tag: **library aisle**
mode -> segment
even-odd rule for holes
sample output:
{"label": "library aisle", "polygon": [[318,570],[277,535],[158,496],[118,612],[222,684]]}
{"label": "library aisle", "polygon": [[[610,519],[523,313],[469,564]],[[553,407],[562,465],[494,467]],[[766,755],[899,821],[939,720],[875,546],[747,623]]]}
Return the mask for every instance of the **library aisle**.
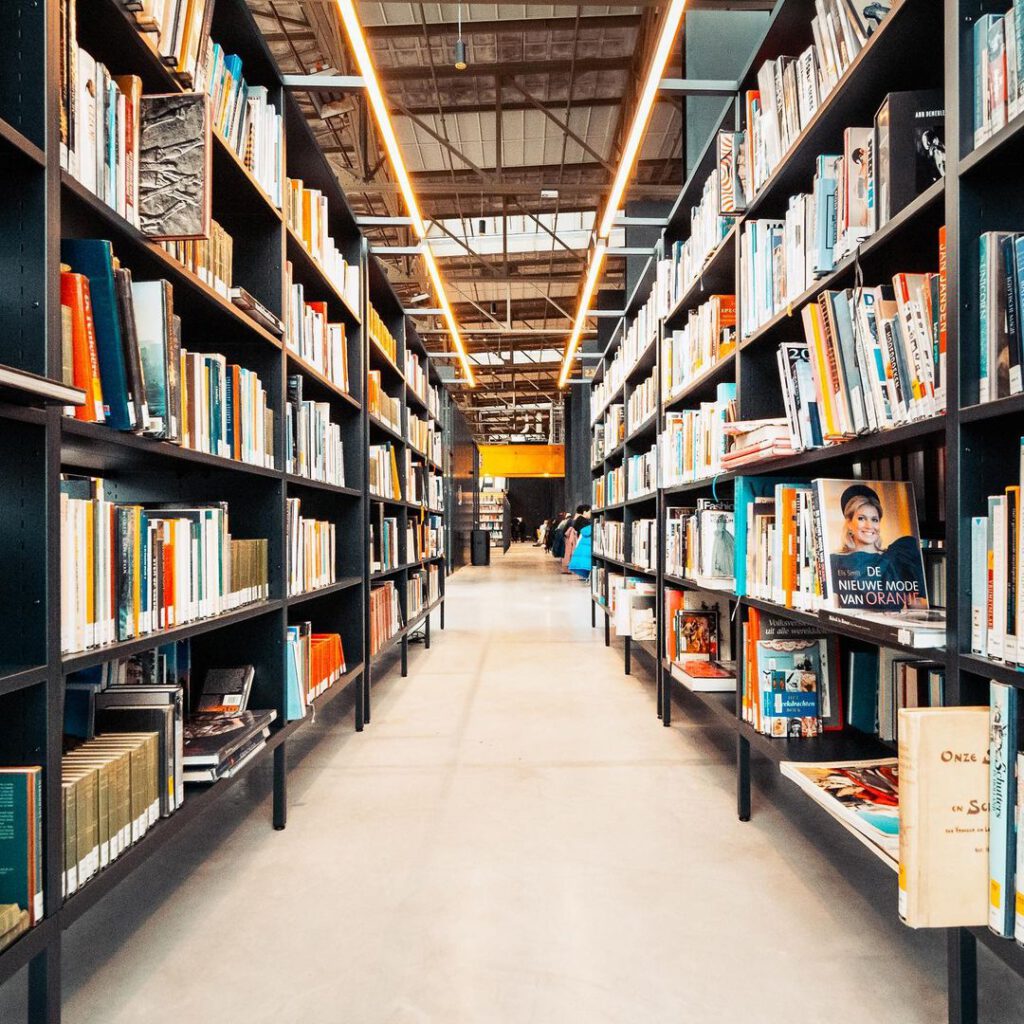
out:
{"label": "library aisle", "polygon": [[[747,825],[736,821],[731,751],[687,710],[669,730],[652,720],[650,678],[622,676],[621,659],[591,627],[587,588],[562,576],[540,549],[518,544],[488,568],[465,568],[450,578],[445,641],[415,652],[408,679],[393,672],[378,682],[373,725],[353,735],[348,715],[331,714],[292,768],[289,825],[282,833],[266,828],[269,776],[257,777],[208,830],[187,832],[117,889],[68,934],[64,954],[66,1024],[177,1024],[184,1019],[232,1024],[467,1022],[677,1024],[682,1021],[820,1022],[827,1004],[829,1024],[933,1024],[945,1017],[943,933],[913,933],[896,920],[894,879],[865,901],[879,872],[873,857],[837,829],[828,830],[843,846],[828,857],[807,835],[814,823],[783,782]],[[1014,1004],[1019,982],[988,977],[980,990]],[[1020,1020],[983,1005],[983,1021]]]}

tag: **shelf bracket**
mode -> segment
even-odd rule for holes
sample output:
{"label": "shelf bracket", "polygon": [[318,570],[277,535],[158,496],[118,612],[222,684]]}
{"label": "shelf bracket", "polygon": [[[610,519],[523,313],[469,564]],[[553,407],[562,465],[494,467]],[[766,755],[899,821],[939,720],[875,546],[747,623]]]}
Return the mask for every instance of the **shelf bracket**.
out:
{"label": "shelf bracket", "polygon": [[659,84],[659,90],[672,92],[692,96],[733,96],[739,92],[739,82],[732,80],[720,80],[684,79],[662,79]]}
{"label": "shelf bracket", "polygon": [[365,88],[365,79],[360,76],[327,74],[289,75],[282,75],[283,84],[286,89],[304,91],[351,91]]}

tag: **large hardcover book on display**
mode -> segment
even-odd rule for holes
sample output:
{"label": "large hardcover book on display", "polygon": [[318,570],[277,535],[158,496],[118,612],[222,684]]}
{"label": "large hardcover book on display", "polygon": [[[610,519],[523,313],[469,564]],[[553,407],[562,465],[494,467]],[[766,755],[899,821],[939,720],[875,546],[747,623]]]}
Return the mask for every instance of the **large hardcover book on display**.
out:
{"label": "large hardcover book on display", "polygon": [[0,903],[14,903],[28,911],[31,925],[37,924],[43,917],[42,819],[42,767],[0,768]]}
{"label": "large hardcover book on display", "polygon": [[988,921],[989,821],[985,809],[989,793],[989,707],[903,708],[899,714],[900,836],[899,915],[910,927],[960,927],[985,925]]}
{"label": "large hardcover book on display", "polygon": [[913,484],[909,482],[818,479],[814,481],[815,495],[815,526],[825,568],[822,580],[824,603],[839,609],[864,609],[883,612],[928,606]]}

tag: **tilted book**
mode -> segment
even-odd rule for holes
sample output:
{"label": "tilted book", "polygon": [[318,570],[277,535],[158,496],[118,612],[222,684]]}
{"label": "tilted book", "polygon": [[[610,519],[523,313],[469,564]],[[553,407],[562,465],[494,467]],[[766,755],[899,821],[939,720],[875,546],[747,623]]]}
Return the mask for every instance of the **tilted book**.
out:
{"label": "tilted book", "polygon": [[989,708],[984,707],[902,708],[899,713],[900,842],[899,911],[901,919],[911,927],[960,927],[985,925],[988,920],[988,873],[989,823],[986,808],[989,792],[988,739]]}
{"label": "tilted book", "polygon": [[1018,740],[1018,692],[1015,686],[990,681],[989,738],[990,781],[989,788],[989,927],[995,934],[1011,938],[1014,933],[1015,907],[1016,831],[1017,776],[1015,771]]}

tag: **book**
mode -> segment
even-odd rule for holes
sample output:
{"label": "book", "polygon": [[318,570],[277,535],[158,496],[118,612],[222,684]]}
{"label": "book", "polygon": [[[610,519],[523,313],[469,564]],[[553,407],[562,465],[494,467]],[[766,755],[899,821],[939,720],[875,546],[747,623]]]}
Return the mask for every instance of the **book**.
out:
{"label": "book", "polygon": [[278,714],[273,709],[230,713],[195,713],[185,722],[184,743],[184,766],[187,771],[198,768],[219,768],[232,755],[273,723]]}
{"label": "book", "polygon": [[38,924],[43,919],[43,860],[42,768],[37,766],[0,768],[0,903],[14,904],[28,913],[30,926]]}
{"label": "book", "polygon": [[900,836],[899,915],[909,927],[963,927],[984,925],[988,923],[989,823],[985,808],[989,794],[988,737],[989,708],[985,707],[950,707],[935,709],[902,709],[899,714]]}
{"label": "book", "polygon": [[931,185],[944,177],[946,164],[944,96],[941,90],[932,89],[888,93],[874,118],[874,142],[876,157],[878,227],[882,226]]}
{"label": "book", "polygon": [[149,94],[142,97],[139,112],[139,225],[144,234],[155,239],[205,239],[210,234],[212,173],[212,158],[208,98],[202,93]]}
{"label": "book", "polygon": [[833,480],[819,479],[814,481],[814,523],[818,547],[824,554],[825,572],[821,580],[823,603],[842,609],[862,608],[872,611],[888,611],[926,607],[928,602],[913,486],[910,482]]}
{"label": "book", "polygon": [[737,680],[735,666],[716,661],[688,660],[671,665],[671,674],[689,689],[698,692],[735,692]]}
{"label": "book", "polygon": [[1013,938],[1015,925],[1015,875],[1017,864],[1017,822],[1016,818],[1018,778],[1016,773],[1018,748],[1018,692],[1016,687],[991,680],[988,731],[989,790],[988,797],[989,832],[988,885],[989,903],[988,926],[996,935]]}
{"label": "book", "polygon": [[205,675],[198,703],[196,707],[197,712],[228,714],[246,710],[255,674],[255,667],[249,664],[231,668],[209,668]]}
{"label": "book", "polygon": [[900,786],[898,762],[896,758],[843,762],[780,762],[780,769],[783,775],[793,781],[809,796],[894,870],[898,869],[900,834]]}

